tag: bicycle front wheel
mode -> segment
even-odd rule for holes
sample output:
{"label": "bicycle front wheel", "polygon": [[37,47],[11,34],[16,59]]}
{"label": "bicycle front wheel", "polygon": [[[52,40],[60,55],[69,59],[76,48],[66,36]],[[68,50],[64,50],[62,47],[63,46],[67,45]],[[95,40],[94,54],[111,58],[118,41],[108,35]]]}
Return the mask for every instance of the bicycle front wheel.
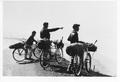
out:
{"label": "bicycle front wheel", "polygon": [[47,69],[45,68],[49,67],[50,54],[48,52],[42,51],[41,55],[40,56],[40,64],[42,68],[43,66],[43,69]]}
{"label": "bicycle front wheel", "polygon": [[25,50],[21,48],[22,49],[14,49],[12,55],[13,53],[13,59],[18,62],[20,62],[24,60],[25,56]]}
{"label": "bicycle front wheel", "polygon": [[82,60],[80,56],[76,55],[75,54],[74,58],[73,62],[74,60],[73,65],[73,71],[75,76],[77,76],[81,75],[82,65]]}
{"label": "bicycle front wheel", "polygon": [[61,49],[57,49],[55,53],[55,58],[58,63],[61,63],[63,58],[63,50]]}
{"label": "bicycle front wheel", "polygon": [[91,68],[91,57],[90,53],[88,53],[85,60],[85,67],[87,72],[90,72]]}

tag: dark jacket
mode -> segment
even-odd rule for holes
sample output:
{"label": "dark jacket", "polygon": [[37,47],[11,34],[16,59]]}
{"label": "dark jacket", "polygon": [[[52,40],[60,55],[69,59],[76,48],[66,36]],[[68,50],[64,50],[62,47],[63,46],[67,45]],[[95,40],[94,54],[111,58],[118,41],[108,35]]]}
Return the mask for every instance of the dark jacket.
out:
{"label": "dark jacket", "polygon": [[50,29],[42,29],[40,32],[40,38],[43,38],[41,39],[45,38],[50,39],[50,32],[53,32],[59,29],[60,28],[54,28]]}
{"label": "dark jacket", "polygon": [[71,42],[69,43],[74,43],[79,41],[78,34],[76,31],[74,31],[71,33],[70,34],[67,40]]}
{"label": "dark jacket", "polygon": [[33,42],[36,42],[37,44],[37,42],[32,35],[31,35],[26,42],[27,45],[33,45]]}
{"label": "dark jacket", "polygon": [[84,45],[81,43],[74,43],[70,44],[68,47],[67,45],[66,52],[69,56],[75,56],[76,54],[82,56],[84,52]]}

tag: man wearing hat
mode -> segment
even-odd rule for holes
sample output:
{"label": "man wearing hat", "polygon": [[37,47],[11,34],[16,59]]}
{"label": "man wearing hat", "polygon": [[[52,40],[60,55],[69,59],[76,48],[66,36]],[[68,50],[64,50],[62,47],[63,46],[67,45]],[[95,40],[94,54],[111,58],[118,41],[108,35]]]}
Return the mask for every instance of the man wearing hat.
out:
{"label": "man wearing hat", "polygon": [[73,26],[73,30],[70,34],[68,38],[68,41],[70,41],[70,43],[74,43],[79,41],[78,34],[77,32],[79,31],[79,26],[81,25],[77,24],[74,24]]}
{"label": "man wearing hat", "polygon": [[[72,71],[70,69],[73,63],[73,59],[75,57],[71,54],[68,54],[69,52],[75,50],[71,48],[75,46],[73,45],[77,46],[75,44],[79,43],[78,33],[80,24],[74,24],[73,26],[73,30],[70,34],[67,40],[70,41],[71,45],[69,45],[66,49],[67,54],[71,57],[71,61],[69,65],[68,66],[67,71]],[[76,49],[75,52],[77,52]],[[70,48],[70,49],[69,50],[69,48]],[[78,47],[78,49],[79,49],[79,48]],[[71,51],[71,49],[72,49],[72,50]]]}
{"label": "man wearing hat", "polygon": [[50,32],[52,32],[56,31],[60,29],[63,29],[63,27],[58,28],[60,27],[56,28],[54,28],[48,29],[49,22],[48,24],[48,22],[44,22],[43,24],[43,28],[40,32],[40,38],[43,39],[48,39],[49,41],[50,37]]}
{"label": "man wearing hat", "polygon": [[[32,34],[31,35],[27,40],[24,47],[25,47],[25,51],[26,55],[25,53],[25,59],[29,59],[34,60],[30,57],[32,57],[32,46],[34,41],[37,45],[37,42],[34,38],[36,34],[36,31],[32,31]],[[30,51],[29,58],[27,58],[27,54],[29,50]]]}

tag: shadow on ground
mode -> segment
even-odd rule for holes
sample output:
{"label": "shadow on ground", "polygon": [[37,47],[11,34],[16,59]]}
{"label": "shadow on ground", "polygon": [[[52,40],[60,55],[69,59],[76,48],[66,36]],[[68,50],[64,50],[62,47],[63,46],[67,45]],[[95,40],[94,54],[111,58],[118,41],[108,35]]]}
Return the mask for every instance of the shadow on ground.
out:
{"label": "shadow on ground", "polygon": [[[87,76],[90,77],[88,76],[93,77],[95,76],[96,78],[97,76],[104,77],[111,77],[111,76],[100,73],[99,72],[91,71],[89,73],[84,70],[82,70],[82,72],[81,76]],[[50,66],[54,67],[53,71],[61,73],[74,74],[71,72],[69,72],[67,71],[67,67],[65,67],[57,65],[52,65]]]}
{"label": "shadow on ground", "polygon": [[[57,62],[53,60],[54,61],[50,62],[50,66],[52,70],[53,71],[57,73],[60,73],[64,75],[65,74],[69,75],[73,75],[73,73],[72,72],[68,72],[67,69],[67,67],[69,63],[69,61],[63,58],[61,63],[57,63]],[[111,77],[111,76],[100,73],[98,72],[92,71],[88,72],[90,73],[86,72],[83,68],[81,76],[92,77]],[[38,58],[37,60],[25,60],[21,62],[17,62],[17,63],[22,64],[27,64],[38,63],[39,62]]]}
{"label": "shadow on ground", "polygon": [[[63,59],[63,62],[59,64],[55,65],[51,65],[51,67],[52,67],[54,72],[62,73],[73,74],[72,72],[68,72],[67,69],[67,67],[69,63],[70,62],[65,59]],[[81,76],[92,77],[111,77],[111,76],[100,73],[99,72],[91,71],[89,73],[87,72],[83,69],[81,73]]]}
{"label": "shadow on ground", "polygon": [[37,59],[35,60],[24,60],[20,62],[16,62],[19,64],[27,64],[38,63],[40,61]]}

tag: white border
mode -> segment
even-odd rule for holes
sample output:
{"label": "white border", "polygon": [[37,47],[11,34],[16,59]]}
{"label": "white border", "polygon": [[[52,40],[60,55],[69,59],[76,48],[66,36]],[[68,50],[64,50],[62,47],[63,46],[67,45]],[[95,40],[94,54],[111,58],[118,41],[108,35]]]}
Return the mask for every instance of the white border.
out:
{"label": "white border", "polygon": [[2,34],[3,31],[2,26],[3,28],[2,22],[3,18],[2,20],[3,15],[2,8],[3,10],[2,6],[3,8],[2,3],[2,1],[0,1],[0,78],[2,74],[2,66],[3,68],[2,63],[2,36],[3,32]]}
{"label": "white border", "polygon": [[81,82],[79,81],[84,82],[82,81],[86,82],[88,81],[95,82],[102,81],[109,82],[107,81],[111,82],[115,81],[116,82],[120,82],[119,80],[120,78],[120,70],[119,72],[120,66],[119,64],[120,60],[120,55],[119,57],[120,53],[120,49],[119,51],[120,47],[120,42],[119,44],[120,40],[120,31],[119,33],[120,29],[120,1],[118,0],[117,1],[117,49],[118,49],[117,52],[118,56],[117,54],[118,57],[117,58],[118,62],[117,60],[117,70],[118,68],[117,73],[117,77],[92,77],[94,78],[90,77],[13,77],[15,76],[9,77],[3,77],[2,74],[2,46],[3,48],[2,43],[2,34],[3,30],[2,27],[3,29],[2,20],[3,14],[2,10],[3,12],[3,7],[2,5],[3,1],[115,1],[117,0],[115,0],[4,0],[0,1],[0,32],[1,30],[0,34],[0,38],[1,36],[0,41],[0,56],[1,54],[0,59],[0,80],[5,82],[7,81],[12,82],[10,81],[14,82],[18,81],[22,82],[27,81],[31,82],[36,81],[36,82],[39,81],[43,82],[42,81],[46,82],[53,81],[51,82],[56,82],[60,81],[59,82],[67,81],[71,82],[74,81]]}
{"label": "white border", "polygon": [[4,1],[117,1],[115,0],[1,0]]}
{"label": "white border", "polygon": [[120,43],[120,1],[118,0],[117,1],[117,57],[118,55],[117,60],[118,60],[117,63],[118,63],[117,66],[117,72],[118,70],[117,74],[118,72],[117,76],[120,77],[120,69],[119,71],[120,67],[120,62],[119,64],[120,60],[119,57],[120,59],[120,45],[119,47]]}

